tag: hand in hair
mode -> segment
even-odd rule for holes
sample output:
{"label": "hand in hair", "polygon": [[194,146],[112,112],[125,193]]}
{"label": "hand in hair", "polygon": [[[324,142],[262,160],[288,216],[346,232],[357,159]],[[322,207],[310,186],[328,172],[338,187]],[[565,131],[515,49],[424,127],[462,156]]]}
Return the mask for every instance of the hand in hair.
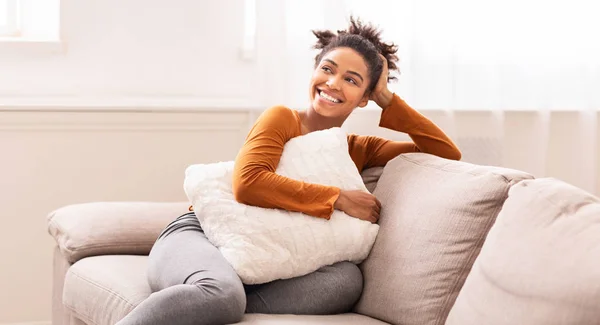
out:
{"label": "hand in hair", "polygon": [[383,67],[379,79],[370,95],[370,99],[376,102],[378,106],[384,109],[392,102],[393,94],[388,88],[389,73],[387,59],[381,54],[379,54],[379,58],[383,61]]}

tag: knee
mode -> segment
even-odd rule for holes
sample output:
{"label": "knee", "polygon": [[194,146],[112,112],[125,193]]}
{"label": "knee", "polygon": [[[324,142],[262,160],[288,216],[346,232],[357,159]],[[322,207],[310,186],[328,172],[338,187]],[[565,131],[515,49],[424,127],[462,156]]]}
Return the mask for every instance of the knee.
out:
{"label": "knee", "polygon": [[220,315],[220,320],[224,323],[236,323],[241,321],[245,312],[246,304],[246,295],[241,281],[219,281],[212,279],[202,279],[192,283],[198,290],[203,298],[208,300],[207,304],[210,306],[211,313],[218,315]]}
{"label": "knee", "polygon": [[347,297],[348,301],[358,301],[363,291],[363,276],[361,271],[356,264],[349,262],[340,262],[332,265],[333,276],[337,279],[338,286],[336,286],[340,291],[338,294],[343,297]]}

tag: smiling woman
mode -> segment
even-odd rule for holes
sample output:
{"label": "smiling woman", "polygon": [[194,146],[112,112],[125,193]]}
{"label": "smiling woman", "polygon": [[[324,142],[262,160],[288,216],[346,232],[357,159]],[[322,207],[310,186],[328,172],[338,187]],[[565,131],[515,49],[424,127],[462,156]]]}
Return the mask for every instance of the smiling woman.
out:
{"label": "smiling woman", "polygon": [[[364,107],[370,99],[383,109],[380,126],[406,133],[412,138],[413,142],[397,142],[372,136],[347,135],[348,152],[358,171],[371,167],[384,165],[399,154],[410,152],[423,152],[450,159],[460,159],[461,153],[449,137],[431,121],[407,105],[403,100],[388,89],[389,70],[396,70],[395,46],[380,41],[379,30],[352,19],[348,29],[337,34],[330,31],[315,31],[318,41],[315,47],[319,49],[309,87],[310,104],[306,110],[300,112],[284,106],[270,107],[260,116],[252,128],[237,156],[234,166],[232,185],[234,197],[239,203],[264,208],[272,208],[301,213],[328,222],[336,209],[344,212],[351,217],[374,223],[378,221],[381,205],[375,196],[363,190],[343,190],[337,187],[299,181],[276,173],[285,145],[289,140],[313,132],[339,127],[357,107]],[[324,266],[315,272],[292,278],[281,279],[248,288],[244,287],[222,254],[207,238],[195,212],[189,212],[179,217],[167,227],[166,234],[156,242],[149,256],[149,279],[155,293],[139,305],[117,325],[164,324],[169,314],[178,314],[178,319],[167,319],[170,324],[223,324],[238,322],[245,313],[306,314],[333,314],[349,312],[360,297],[363,281],[358,265],[346,261]],[[202,312],[220,308],[215,319]],[[163,315],[158,310],[167,310]]]}
{"label": "smiling woman", "polygon": [[359,171],[369,167],[384,166],[387,162],[400,154],[410,152],[424,152],[451,159],[460,159],[461,153],[453,142],[437,125],[409,106],[398,96],[390,91],[387,86],[390,79],[389,70],[397,70],[396,46],[383,42],[380,38],[381,31],[369,24],[364,24],[359,20],[351,19],[349,28],[336,34],[329,30],[313,32],[318,40],[315,48],[320,50],[315,59],[315,66],[309,87],[310,106],[306,110],[296,111],[284,106],[276,106],[265,111],[254,125],[236,159],[233,184],[234,193],[239,202],[250,205],[301,212],[328,220],[334,209],[341,210],[354,217],[375,222],[379,214],[378,202],[373,196],[363,193],[343,191],[338,188],[296,181],[275,174],[285,143],[295,137],[312,132],[341,126],[356,108],[366,106],[370,99],[383,109],[380,126],[393,130],[406,133],[412,138],[413,142],[399,142],[371,136],[348,135],[349,153]]}

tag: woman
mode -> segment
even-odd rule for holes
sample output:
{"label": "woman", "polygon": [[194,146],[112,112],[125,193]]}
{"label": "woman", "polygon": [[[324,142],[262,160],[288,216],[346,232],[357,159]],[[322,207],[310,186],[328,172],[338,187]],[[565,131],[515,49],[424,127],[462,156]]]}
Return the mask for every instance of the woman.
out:
{"label": "woman", "polygon": [[[341,126],[354,109],[366,106],[370,99],[383,109],[380,126],[409,134],[414,142],[396,142],[372,136],[348,135],[349,153],[359,171],[369,167],[382,166],[399,154],[410,152],[423,152],[450,159],[460,160],[461,153],[450,139],[432,122],[409,106],[387,88],[389,69],[396,69],[396,47],[382,42],[379,30],[352,19],[348,30],[335,34],[330,31],[313,32],[318,39],[316,48],[321,50],[315,60],[315,67],[309,89],[311,104],[307,110],[298,112],[282,106],[273,107],[264,112],[251,130],[235,161],[233,187],[236,200],[249,205],[302,212],[315,217],[328,219],[335,208],[359,219],[377,222],[381,206],[373,195],[359,191],[345,191],[335,187],[307,183],[283,177],[275,173],[284,145],[290,139],[310,132]],[[244,313],[335,314],[349,311],[359,298],[362,291],[362,274],[357,266],[349,262],[340,262],[304,276],[253,286],[244,286],[231,266],[205,236],[195,215],[191,212],[179,217],[167,227],[159,237],[149,256],[148,280],[154,293],[117,324],[228,324],[240,321]]]}

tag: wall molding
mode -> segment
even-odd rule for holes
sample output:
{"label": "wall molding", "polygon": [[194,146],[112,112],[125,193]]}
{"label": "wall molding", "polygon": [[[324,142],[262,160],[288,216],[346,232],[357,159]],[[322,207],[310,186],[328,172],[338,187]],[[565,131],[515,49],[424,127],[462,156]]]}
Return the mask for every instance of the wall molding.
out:
{"label": "wall molding", "polygon": [[[167,112],[171,113],[184,112],[261,112],[272,105],[261,104],[259,98],[231,97],[174,96],[62,96],[39,96],[35,95],[19,96],[4,96],[0,94],[0,112],[143,112]],[[427,112],[480,113],[541,113],[580,112],[581,110],[566,108],[560,109],[538,110],[518,107],[497,111],[489,109],[473,109],[457,108],[453,110],[431,107],[419,107],[419,111]],[[367,106],[358,110],[360,112],[381,111],[372,101]],[[586,110],[600,114],[600,108]],[[303,109],[306,107],[298,107],[291,105],[291,109]]]}
{"label": "wall molding", "polygon": [[30,125],[0,125],[0,131],[72,131],[76,132],[93,131],[105,132],[124,131],[153,132],[179,132],[218,131],[241,131],[247,124],[242,124],[238,126],[232,125],[209,125],[189,126],[167,125],[157,125],[153,126],[139,125],[79,125],[45,125],[41,124],[37,125],[32,124]]}
{"label": "wall molding", "polygon": [[12,323],[0,323],[0,325],[50,325],[52,324],[51,321],[40,321],[36,322],[30,322]]}
{"label": "wall molding", "polygon": [[92,112],[88,111],[67,112],[57,111],[14,111],[0,112],[0,131],[60,131],[77,132],[86,131],[103,132],[126,131],[151,132],[183,132],[216,131],[235,132],[246,131],[254,116],[247,111],[195,112],[170,112],[166,111],[154,112],[131,112],[109,111]]}
{"label": "wall molding", "polygon": [[96,96],[22,96],[0,96],[0,112],[5,111],[87,111],[136,112],[140,111],[165,112],[180,112],[213,111],[218,112],[233,111],[264,110],[262,106],[257,104],[257,99],[237,97],[214,97],[210,98],[197,96]]}

